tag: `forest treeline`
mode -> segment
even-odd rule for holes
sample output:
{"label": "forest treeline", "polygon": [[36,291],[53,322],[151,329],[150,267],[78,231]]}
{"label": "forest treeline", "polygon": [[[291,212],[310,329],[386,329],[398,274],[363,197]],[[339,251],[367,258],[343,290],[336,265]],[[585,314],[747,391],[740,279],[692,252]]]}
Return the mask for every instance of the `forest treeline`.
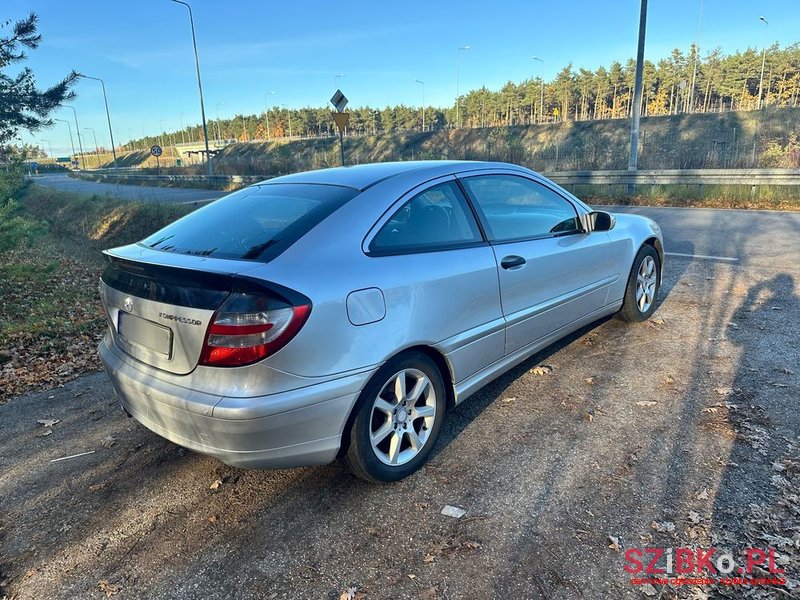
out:
{"label": "forest treeline", "polygon": [[[800,43],[784,47],[775,44],[765,50],[752,48],[726,55],[718,48],[702,55],[694,46],[687,52],[675,49],[670,56],[657,62],[645,61],[642,116],[651,116],[755,109],[759,107],[759,86],[762,107],[797,106],[800,102]],[[635,61],[631,59],[624,63],[616,62],[593,71],[566,64],[550,82],[534,77],[520,82],[507,82],[500,90],[474,89],[460,97],[460,126],[469,128],[519,125],[548,122],[598,120],[630,117],[632,107]],[[264,113],[208,121],[209,138],[245,141],[287,137],[314,137],[332,135],[334,128],[329,107],[307,107],[296,109],[273,107]],[[349,133],[354,134],[422,130],[422,107],[401,105],[379,108],[367,106],[350,109]],[[133,140],[127,147],[146,148],[155,143],[165,145],[202,140],[202,128],[197,125],[173,132]],[[451,107],[425,107],[425,129],[436,130],[454,127],[456,123],[455,101]],[[761,75],[763,57],[764,61],[763,82]]]}

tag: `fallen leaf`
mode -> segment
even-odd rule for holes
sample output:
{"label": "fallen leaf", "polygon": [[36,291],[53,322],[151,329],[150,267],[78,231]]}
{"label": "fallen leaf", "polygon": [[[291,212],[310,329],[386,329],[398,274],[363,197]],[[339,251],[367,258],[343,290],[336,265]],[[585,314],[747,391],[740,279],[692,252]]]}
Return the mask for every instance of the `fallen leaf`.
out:
{"label": "fallen leaf", "polygon": [[209,489],[213,490],[217,490],[222,484],[223,483],[221,479],[216,479],[209,487]]}
{"label": "fallen leaf", "polygon": [[717,413],[719,409],[719,408],[715,406],[713,407],[706,407],[702,409],[702,412],[707,413]]}
{"label": "fallen leaf", "polygon": [[674,532],[676,528],[675,524],[669,521],[659,522],[653,521],[651,524],[651,528],[659,532]]}
{"label": "fallen leaf", "polygon": [[657,404],[657,402],[653,401],[639,401],[635,403],[637,404],[635,405],[642,407],[648,407],[653,406]]}
{"label": "fallen leaf", "polygon": [[516,397],[506,397],[508,398],[503,398],[501,401],[502,404],[509,404],[514,402],[515,400],[516,402]]}
{"label": "fallen leaf", "polygon": [[39,419],[41,420],[37,420],[37,422],[47,428],[47,427],[51,427],[60,422],[60,420],[56,419]]}
{"label": "fallen leaf", "polygon": [[619,553],[621,548],[619,542],[619,538],[614,536],[608,535],[608,539],[607,541],[609,542],[608,547],[614,551]]}
{"label": "fallen leaf", "polygon": [[539,365],[530,370],[530,373],[536,375],[540,376],[545,375],[550,373],[554,370],[552,366],[546,365]]}
{"label": "fallen leaf", "polygon": [[647,584],[642,585],[641,590],[643,594],[649,597],[655,596],[657,594],[657,590],[655,588],[652,584],[647,583]]}
{"label": "fallen leaf", "polygon": [[216,524],[218,520],[218,516],[216,515],[212,515],[208,517],[208,522],[212,524]]}
{"label": "fallen leaf", "polygon": [[116,442],[115,437],[114,439],[111,435],[107,435],[101,442],[101,445],[105,448],[111,448]]}
{"label": "fallen leaf", "polygon": [[442,508],[441,513],[442,515],[452,517],[457,519],[462,517],[467,511],[463,509],[455,506],[446,505]]}
{"label": "fallen leaf", "polygon": [[101,591],[105,593],[107,597],[110,597],[117,594],[121,586],[112,584],[107,580],[100,580],[98,583],[98,587]]}
{"label": "fallen leaf", "polygon": [[657,317],[659,318],[652,319],[652,322],[657,325],[663,325],[665,324],[665,320],[663,318]]}
{"label": "fallen leaf", "polygon": [[595,381],[594,378],[595,377],[588,377],[584,379],[585,383],[586,383],[589,385],[593,385]]}
{"label": "fallen leaf", "polygon": [[716,394],[724,396],[732,394],[734,390],[730,387],[719,387],[715,389]]}
{"label": "fallen leaf", "polygon": [[100,491],[106,488],[106,483],[97,483],[99,484],[94,484],[89,486],[89,491],[94,492]]}
{"label": "fallen leaf", "polygon": [[54,432],[53,431],[52,429],[46,429],[46,430],[36,435],[38,436],[35,437],[45,437],[50,435]]}
{"label": "fallen leaf", "polygon": [[709,499],[708,490],[709,489],[705,488],[703,490],[696,495],[696,499],[701,500],[707,500]]}
{"label": "fallen leaf", "polygon": [[357,587],[348,587],[341,592],[339,596],[339,600],[355,600],[357,592]]}
{"label": "fallen leaf", "polygon": [[432,553],[428,553],[423,557],[423,562],[428,563],[433,563],[435,559],[435,557]]}
{"label": "fallen leaf", "polygon": [[462,547],[469,550],[475,550],[481,548],[481,544],[480,543],[476,541],[469,540],[462,543]]}
{"label": "fallen leaf", "polygon": [[700,514],[695,511],[689,511],[688,515],[689,519],[692,523],[697,524],[701,522],[702,518]]}

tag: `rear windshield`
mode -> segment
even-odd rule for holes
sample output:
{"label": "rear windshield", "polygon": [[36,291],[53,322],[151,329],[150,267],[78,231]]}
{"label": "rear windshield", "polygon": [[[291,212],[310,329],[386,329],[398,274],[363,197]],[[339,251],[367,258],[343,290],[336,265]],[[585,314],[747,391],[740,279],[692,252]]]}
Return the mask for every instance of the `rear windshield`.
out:
{"label": "rear windshield", "polygon": [[155,250],[208,257],[236,259],[269,260],[287,248],[325,218],[356,195],[358,190],[339,186],[300,184],[269,184],[249,187],[231,194],[174,222],[143,240],[140,244]]}

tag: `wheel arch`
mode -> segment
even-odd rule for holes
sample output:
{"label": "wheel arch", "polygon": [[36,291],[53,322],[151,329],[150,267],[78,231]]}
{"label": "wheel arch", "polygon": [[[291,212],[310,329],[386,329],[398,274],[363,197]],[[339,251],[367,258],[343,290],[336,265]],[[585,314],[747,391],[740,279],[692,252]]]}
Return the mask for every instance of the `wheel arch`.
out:
{"label": "wheel arch", "polygon": [[647,245],[653,247],[656,251],[658,255],[659,263],[659,287],[663,282],[663,269],[664,263],[665,253],[662,242],[655,236],[651,236],[643,242],[642,246]]}
{"label": "wheel arch", "polygon": [[[443,380],[446,394],[446,407],[448,411],[455,406],[455,395],[454,380],[451,366],[444,355],[434,347],[426,345],[414,345],[399,351],[387,358],[383,364],[407,354],[420,353],[425,355],[432,360],[439,370]],[[380,368],[364,385],[359,393],[359,397],[351,409],[343,429],[339,452],[337,456],[341,456],[346,453],[350,443],[350,437],[353,424],[366,398],[362,397],[362,392],[373,380]]]}

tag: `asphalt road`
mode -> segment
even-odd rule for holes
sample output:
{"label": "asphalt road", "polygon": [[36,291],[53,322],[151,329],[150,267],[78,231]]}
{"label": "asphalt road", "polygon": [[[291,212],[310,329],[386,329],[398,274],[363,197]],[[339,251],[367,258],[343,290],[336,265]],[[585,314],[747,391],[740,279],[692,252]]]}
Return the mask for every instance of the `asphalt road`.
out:
{"label": "asphalt road", "polygon": [[608,206],[603,208],[615,212],[623,212],[644,215],[657,221],[662,228],[667,253],[716,258],[704,258],[704,260],[720,260],[737,264],[788,269],[796,267],[800,256],[800,212],[687,208],[634,207]]}
{"label": "asphalt road", "polygon": [[148,187],[150,186],[127,185],[86,181],[70,177],[65,174],[47,174],[33,177],[33,179],[38,185],[61,191],[91,195],[93,194],[106,195],[125,200],[134,200],[146,202],[175,203],[175,204],[210,201],[221,197],[227,193],[219,190],[209,190],[186,188]]}

